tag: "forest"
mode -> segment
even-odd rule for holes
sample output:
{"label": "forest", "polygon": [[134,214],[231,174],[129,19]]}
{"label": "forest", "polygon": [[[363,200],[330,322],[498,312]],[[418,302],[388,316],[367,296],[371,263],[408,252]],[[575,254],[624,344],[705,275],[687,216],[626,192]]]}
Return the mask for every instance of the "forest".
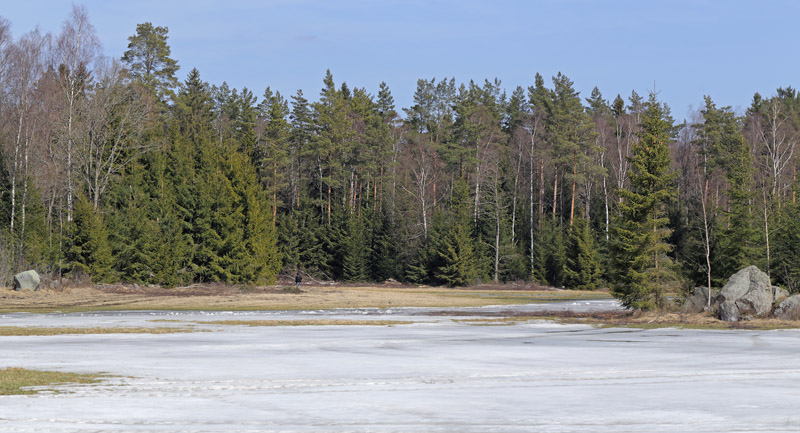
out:
{"label": "forest", "polygon": [[132,29],[127,50],[112,59],[101,55],[100,43],[83,7],[76,6],[57,35],[36,30],[14,37],[7,20],[0,19],[0,280],[6,285],[15,272],[31,268],[55,278],[177,286],[200,282],[256,285],[273,283],[278,276],[301,272],[313,279],[379,283],[388,279],[421,284],[463,286],[481,282],[533,281],[551,286],[588,290],[608,287],[628,308],[658,308],[665,294],[699,286],[720,287],[733,272],[754,264],[791,292],[800,292],[800,211],[796,202],[800,97],[793,87],[778,88],[770,98],[756,94],[743,114],[715,104],[710,95],[688,121],[677,123],[656,92],[605,97],[596,87],[587,98],[561,72],[549,80],[532,72],[532,83],[506,91],[497,79],[460,84],[451,78],[419,78],[411,107],[398,108],[386,83],[370,90],[335,81],[330,71],[321,79],[319,95],[283,95],[267,86],[260,92],[204,82],[196,68],[184,73],[170,52],[168,28],[145,22]]}

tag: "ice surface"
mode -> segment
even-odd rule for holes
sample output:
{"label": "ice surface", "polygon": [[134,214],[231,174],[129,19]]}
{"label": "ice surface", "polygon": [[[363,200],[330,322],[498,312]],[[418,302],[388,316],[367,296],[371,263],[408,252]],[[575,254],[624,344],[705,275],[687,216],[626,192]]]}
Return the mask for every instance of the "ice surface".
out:
{"label": "ice surface", "polygon": [[[198,321],[226,319],[237,320],[339,318],[412,320],[412,325],[269,327],[195,325],[210,332],[183,334],[127,334],[0,337],[0,366],[81,372],[105,371],[118,377],[103,385],[69,387],[69,394],[0,397],[0,432],[572,432],[727,432],[800,431],[800,418],[794,413],[800,402],[800,331],[727,331],[603,329],[580,325],[560,325],[545,321],[505,326],[474,326],[446,316],[426,315],[427,309],[365,310],[298,312],[149,312],[70,314],[13,314],[0,316],[2,326],[186,326]],[[551,305],[551,309],[607,309],[619,307],[609,300]],[[528,311],[542,306],[512,307]]]}

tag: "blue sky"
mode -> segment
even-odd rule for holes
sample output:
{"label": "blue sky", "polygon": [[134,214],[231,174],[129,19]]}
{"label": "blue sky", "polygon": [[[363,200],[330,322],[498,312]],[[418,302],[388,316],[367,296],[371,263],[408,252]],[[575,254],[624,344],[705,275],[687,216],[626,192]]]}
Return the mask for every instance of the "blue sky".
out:
{"label": "blue sky", "polygon": [[[330,68],[338,85],[345,80],[350,87],[364,87],[375,95],[380,81],[388,82],[399,108],[411,105],[417,78],[455,77],[458,82],[498,77],[509,94],[517,85],[530,86],[537,71],[548,79],[560,71],[570,77],[585,98],[596,85],[609,100],[619,93],[627,97],[633,89],[644,96],[655,86],[661,99],[669,104],[676,119],[686,118],[690,106],[699,107],[706,93],[719,104],[746,110],[755,91],[770,97],[780,85],[798,87],[800,28],[797,24],[800,1],[768,1],[676,0],[672,1],[538,0],[526,1],[488,0],[237,0],[219,1],[147,0],[127,1],[87,0],[83,2],[107,55],[121,57],[137,23],[148,21],[168,28],[173,57],[179,61],[181,80],[195,66],[212,85],[226,81],[234,88],[248,87],[259,96],[268,85],[288,97],[301,88],[310,100],[317,99],[326,68]],[[57,34],[71,10],[71,2],[51,0],[0,0],[0,15],[11,21],[15,37],[37,27]]]}

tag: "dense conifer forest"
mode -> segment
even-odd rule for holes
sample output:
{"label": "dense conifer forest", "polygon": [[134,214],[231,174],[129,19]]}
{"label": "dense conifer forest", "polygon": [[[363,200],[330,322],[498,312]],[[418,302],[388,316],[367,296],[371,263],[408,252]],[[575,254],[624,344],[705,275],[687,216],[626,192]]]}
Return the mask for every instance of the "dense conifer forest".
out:
{"label": "dense conifer forest", "polygon": [[320,91],[284,95],[272,90],[231,89],[226,83],[206,83],[197,69],[185,70],[170,54],[168,29],[144,22],[132,30],[127,51],[106,59],[84,9],[76,6],[58,34],[29,33],[11,36],[9,22],[0,19],[0,276],[5,284],[15,272],[31,268],[63,278],[89,277],[96,282],[129,282],[175,286],[201,282],[268,285],[279,275],[300,271],[313,278],[357,282],[381,282],[391,278],[405,282],[459,286],[485,281],[531,281],[578,290],[608,287],[629,307],[656,308],[665,292],[697,286],[719,286],[734,272],[751,263],[769,272],[773,282],[795,292],[800,290],[800,212],[796,203],[800,97],[793,87],[779,88],[769,98],[756,94],[743,114],[716,105],[710,96],[688,122],[676,123],[657,94],[603,95],[598,88],[583,96],[561,72],[549,80],[531,71],[531,83],[505,90],[498,80],[462,83],[448,78],[420,78],[410,108],[397,107],[387,84],[370,90],[336,80],[330,71],[320,80]]}

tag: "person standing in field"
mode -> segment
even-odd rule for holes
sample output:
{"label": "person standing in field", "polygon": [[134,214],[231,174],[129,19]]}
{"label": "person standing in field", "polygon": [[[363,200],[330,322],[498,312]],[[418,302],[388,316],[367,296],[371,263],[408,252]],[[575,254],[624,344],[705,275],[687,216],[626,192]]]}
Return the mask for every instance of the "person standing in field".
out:
{"label": "person standing in field", "polygon": [[301,280],[302,282],[302,277],[299,271],[298,271],[295,278],[296,288],[300,289]]}

